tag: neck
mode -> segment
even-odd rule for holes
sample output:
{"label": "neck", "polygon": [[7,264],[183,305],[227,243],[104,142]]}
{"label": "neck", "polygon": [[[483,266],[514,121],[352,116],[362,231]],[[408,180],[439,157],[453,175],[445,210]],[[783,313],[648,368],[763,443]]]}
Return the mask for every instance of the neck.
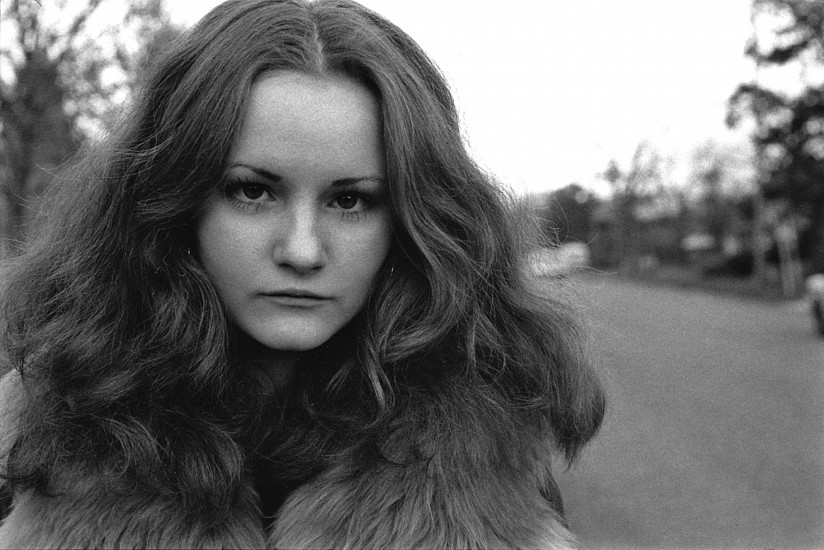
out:
{"label": "neck", "polygon": [[275,387],[280,390],[287,389],[293,381],[294,373],[298,366],[305,358],[307,352],[277,350],[266,347],[253,339],[244,335],[239,338],[237,348],[237,358],[244,368],[252,368],[266,375]]}
{"label": "neck", "polygon": [[293,352],[273,351],[270,353],[258,355],[248,360],[248,363],[251,368],[256,368],[267,375],[276,388],[283,390],[291,386],[295,371],[297,367],[301,362],[303,358],[303,353]]}

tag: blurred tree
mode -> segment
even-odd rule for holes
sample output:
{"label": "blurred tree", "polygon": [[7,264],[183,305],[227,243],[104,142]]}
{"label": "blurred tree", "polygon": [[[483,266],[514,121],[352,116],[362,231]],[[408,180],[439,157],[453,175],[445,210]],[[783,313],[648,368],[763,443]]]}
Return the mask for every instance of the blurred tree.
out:
{"label": "blurred tree", "polygon": [[643,248],[643,231],[644,221],[659,216],[664,205],[664,200],[668,194],[665,188],[664,159],[648,142],[643,141],[636,147],[629,169],[624,173],[615,161],[610,162],[603,176],[610,185],[612,193],[615,239],[620,259],[621,270],[633,272],[638,268],[641,255],[645,252]]}
{"label": "blurred tree", "polygon": [[[757,150],[760,185],[764,199],[785,199],[792,204],[796,212],[809,221],[807,241],[813,243],[806,252],[806,260],[813,271],[824,272],[824,3],[820,0],[753,0],[754,35],[745,53],[755,61],[758,68],[772,70],[794,66],[799,69],[801,86],[795,90],[774,89],[757,81],[741,84],[729,99],[727,121],[730,126],[738,125],[744,118],[754,120],[755,126],[752,138]],[[769,33],[759,30],[764,22],[774,24]]]}
{"label": "blurred tree", "polygon": [[559,243],[563,243],[570,239],[588,243],[592,233],[592,214],[598,202],[597,198],[592,193],[575,182],[565,187],[547,194],[542,197],[539,214],[544,235]]}
{"label": "blurred tree", "polygon": [[692,153],[690,183],[691,199],[685,206],[694,211],[691,217],[698,225],[692,229],[708,233],[713,237],[715,250],[719,251],[725,239],[732,237],[739,237],[743,230],[741,226],[744,222],[741,205],[750,202],[755,191],[752,185],[753,176],[751,167],[753,160],[750,155],[739,147],[720,144],[711,140],[697,147]]}
{"label": "blurred tree", "polygon": [[[75,152],[83,141],[107,130],[121,112],[130,92],[138,83],[153,52],[165,46],[180,33],[180,29],[170,22],[161,0],[139,0],[119,6],[99,0],[72,2],[65,0],[10,0],[3,3],[0,55],[0,199],[5,210],[1,231],[5,248],[23,238],[29,213],[55,170]],[[102,13],[104,7],[113,10]]]}

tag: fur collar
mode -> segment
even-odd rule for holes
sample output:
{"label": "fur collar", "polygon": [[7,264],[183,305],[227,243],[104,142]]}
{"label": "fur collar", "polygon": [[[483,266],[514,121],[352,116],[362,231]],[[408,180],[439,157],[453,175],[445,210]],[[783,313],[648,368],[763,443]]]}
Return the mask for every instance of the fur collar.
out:
{"label": "fur collar", "polygon": [[[66,471],[54,496],[50,497],[29,493],[15,495],[13,510],[0,527],[0,548],[54,548],[77,547],[120,548],[349,548],[521,548],[574,549],[573,538],[547,500],[551,479],[547,463],[551,446],[529,429],[508,440],[513,449],[495,449],[491,442],[477,441],[480,432],[470,429],[489,418],[465,418],[447,425],[416,410],[415,422],[401,422],[383,450],[389,459],[367,467],[353,454],[342,457],[317,477],[294,491],[284,503],[270,532],[265,532],[251,481],[243,487],[232,515],[219,523],[206,522],[197,513],[163,497],[129,494],[115,491],[99,478]],[[19,377],[10,373],[0,383],[0,443],[13,433],[14,401],[7,398],[21,391]],[[427,459],[409,460],[411,448],[426,453]]]}

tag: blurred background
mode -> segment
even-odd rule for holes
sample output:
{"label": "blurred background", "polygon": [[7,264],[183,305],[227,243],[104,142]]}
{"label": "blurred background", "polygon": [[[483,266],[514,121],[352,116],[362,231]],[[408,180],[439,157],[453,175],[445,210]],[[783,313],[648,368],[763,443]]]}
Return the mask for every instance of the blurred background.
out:
{"label": "blurred background", "polygon": [[[451,82],[464,125],[467,144],[480,163],[513,190],[522,207],[535,214],[548,246],[535,249],[527,261],[537,278],[571,280],[591,331],[593,352],[609,392],[610,408],[602,431],[573,469],[558,472],[573,527],[592,548],[824,548],[824,255],[824,3],[820,0],[578,0],[514,0],[505,4],[485,0],[363,1],[415,36]],[[12,255],[25,237],[41,196],[54,173],[80,148],[103,138],[116,126],[155,56],[218,1],[0,0],[0,255]]]}

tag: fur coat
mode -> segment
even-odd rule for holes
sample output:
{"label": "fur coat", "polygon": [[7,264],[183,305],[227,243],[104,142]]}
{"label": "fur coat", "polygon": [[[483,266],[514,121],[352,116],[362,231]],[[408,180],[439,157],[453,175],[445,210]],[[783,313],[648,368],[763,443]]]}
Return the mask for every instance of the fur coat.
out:
{"label": "fur coat", "polygon": [[[515,466],[501,466],[474,455],[479,447],[475,435],[455,431],[448,433],[424,433],[435,452],[430,460],[402,464],[388,461],[372,468],[359,467],[355,460],[343,459],[289,494],[271,527],[265,528],[253,483],[245,483],[231,516],[218,523],[207,522],[170,499],[113,491],[100,479],[67,471],[56,484],[53,497],[27,492],[15,494],[11,511],[0,526],[0,548],[351,548],[519,548],[574,549],[574,539],[549,501],[554,484],[547,465],[551,447],[544,438],[515,436],[512,442],[521,458]],[[15,413],[25,395],[18,373],[12,371],[0,383],[0,462],[5,455],[15,429]],[[401,452],[408,433],[389,443],[388,448]]]}

